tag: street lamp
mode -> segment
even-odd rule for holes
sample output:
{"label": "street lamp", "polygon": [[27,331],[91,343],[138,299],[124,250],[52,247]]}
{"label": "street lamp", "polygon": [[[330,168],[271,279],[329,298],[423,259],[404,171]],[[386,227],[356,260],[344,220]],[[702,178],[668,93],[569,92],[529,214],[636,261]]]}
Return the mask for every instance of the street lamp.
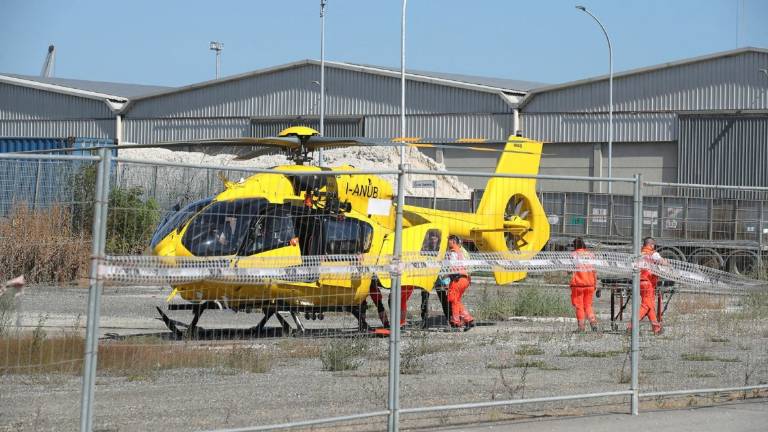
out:
{"label": "street lamp", "polygon": [[220,55],[224,45],[222,42],[214,41],[210,41],[209,49],[216,52],[216,79],[218,80],[220,76]]}
{"label": "street lamp", "polygon": [[[609,52],[609,119],[608,142],[608,178],[612,177],[612,151],[613,129],[613,74],[612,51],[611,41],[605,28],[598,18],[583,6],[577,4],[576,8],[592,17],[599,25],[607,41]],[[608,193],[612,193],[612,183],[608,181]]]}
{"label": "street lamp", "polygon": [[[320,51],[321,63],[320,67],[321,73],[319,85],[320,85],[320,107],[319,130],[320,136],[324,136],[325,106],[325,72],[324,49],[324,29],[325,7],[328,0],[320,0],[321,35],[321,44]],[[318,160],[320,168],[324,166],[324,159],[323,150],[321,147],[318,152]]]}

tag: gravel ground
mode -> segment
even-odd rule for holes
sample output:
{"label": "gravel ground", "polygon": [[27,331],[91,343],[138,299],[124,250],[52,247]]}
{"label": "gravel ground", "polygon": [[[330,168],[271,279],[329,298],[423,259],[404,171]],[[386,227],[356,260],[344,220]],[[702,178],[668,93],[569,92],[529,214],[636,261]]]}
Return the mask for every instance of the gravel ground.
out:
{"label": "gravel ground", "polygon": [[[226,352],[247,347],[272,359],[267,373],[246,372],[241,369],[188,367],[107,375],[100,373],[96,385],[95,427],[102,431],[181,431],[239,427],[302,420],[386,409],[388,339],[353,337],[355,322],[350,316],[329,313],[324,321],[304,321],[309,331],[305,336],[275,336],[244,340],[208,341],[171,341],[154,308],[163,305],[169,290],[155,287],[107,288],[102,301],[102,344],[123,343],[173,345]],[[628,389],[629,365],[626,354],[630,340],[624,332],[609,331],[606,296],[596,301],[602,329],[599,333],[575,333],[573,319],[521,319],[487,323],[468,332],[450,332],[440,323],[437,300],[431,302],[434,325],[428,332],[418,329],[418,294],[410,302],[412,323],[403,334],[401,389],[401,407],[410,407],[622,390]],[[768,317],[744,314],[737,299],[679,295],[672,302],[665,320],[665,334],[653,337],[646,326],[642,327],[640,377],[642,391],[731,386],[768,383]],[[0,374],[0,430],[17,431],[77,430],[79,423],[80,377],[60,374]],[[40,326],[50,338],[83,323],[88,291],[82,288],[33,288],[29,289],[24,300],[24,324],[29,332]],[[574,414],[599,411],[626,411],[625,397],[565,403],[432,414],[418,418],[403,415],[404,426],[438,426],[478,420],[499,420],[524,415]],[[365,348],[356,360],[358,369],[332,372],[323,370],[322,354],[339,350],[341,337],[344,345],[359,344]],[[199,324],[207,328],[246,328],[255,324],[261,315],[207,312]],[[478,284],[467,293],[466,302],[473,311],[482,307],[482,287]],[[386,428],[386,418],[373,418],[348,427],[352,430]],[[674,402],[658,399],[645,402],[648,407],[664,407]],[[172,312],[172,317],[188,322],[189,312]],[[703,403],[699,400],[685,399],[685,404]],[[515,289],[492,287],[494,291]]]}

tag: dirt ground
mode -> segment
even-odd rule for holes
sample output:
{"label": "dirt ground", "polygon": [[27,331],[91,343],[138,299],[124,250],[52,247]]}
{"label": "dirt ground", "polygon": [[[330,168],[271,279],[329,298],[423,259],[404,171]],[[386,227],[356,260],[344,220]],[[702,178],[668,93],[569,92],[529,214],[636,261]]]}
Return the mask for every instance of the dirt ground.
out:
{"label": "dirt ground", "polygon": [[[385,410],[387,406],[388,338],[359,337],[352,316],[328,313],[324,320],[306,321],[307,333],[285,336],[276,327],[266,336],[254,339],[198,340],[175,341],[157,316],[156,306],[164,306],[169,289],[154,287],[107,288],[102,299],[100,357],[119,345],[125,357],[111,360],[123,366],[99,372],[96,384],[95,429],[102,431],[185,431],[245,427]],[[628,337],[621,322],[617,331],[611,330],[606,292],[596,303],[601,331],[577,334],[572,318],[521,318],[487,322],[467,332],[448,330],[440,318],[439,304],[433,294],[431,302],[431,329],[420,329],[418,293],[410,301],[409,324],[402,337],[400,404],[402,408],[623,390],[629,389]],[[741,297],[680,294],[673,298],[664,320],[665,334],[653,337],[645,323],[641,330],[640,391],[740,386],[768,383],[768,315],[748,308]],[[73,372],[24,372],[6,367],[0,376],[0,431],[78,430],[81,383],[76,363]],[[88,292],[81,288],[32,287],[26,293],[23,304],[23,322],[26,334],[47,340],[82,332]],[[576,415],[597,412],[627,412],[626,397],[402,416],[402,428],[434,427],[529,416]],[[262,315],[213,311],[205,313],[199,324],[208,329],[243,329],[254,325]],[[477,315],[500,293],[514,293],[520,286],[502,288],[476,283],[466,296],[466,304]],[[750,391],[703,398],[653,399],[642,402],[647,409],[713,403],[719,400],[760,395]],[[345,425],[351,430],[385,430],[387,417],[376,417]],[[170,356],[188,356],[188,363],[174,363],[161,356],[147,363],[148,347],[159,347]],[[12,351],[7,345],[0,358],[27,355],[20,363],[37,364],[47,355]],[[189,322],[189,312],[171,312],[173,318]],[[244,361],[218,362],[211,356],[237,360],[242,353]],[[378,323],[373,310],[369,310],[369,323]],[[204,363],[196,363],[201,352],[206,354]],[[264,361],[263,367],[254,367],[253,360]]]}

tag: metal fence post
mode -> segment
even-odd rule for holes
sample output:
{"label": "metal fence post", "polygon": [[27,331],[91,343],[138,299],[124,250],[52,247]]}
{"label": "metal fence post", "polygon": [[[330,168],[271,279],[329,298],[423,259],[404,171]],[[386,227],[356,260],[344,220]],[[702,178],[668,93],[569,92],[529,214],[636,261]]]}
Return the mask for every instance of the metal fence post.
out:
{"label": "metal fence post", "polygon": [[32,198],[32,208],[34,211],[37,207],[37,202],[39,198],[40,189],[40,185],[42,172],[42,160],[38,160],[37,165],[35,181],[35,186]]}
{"label": "metal fence post", "polygon": [[92,250],[90,274],[90,284],[88,300],[88,308],[81,401],[81,415],[80,428],[81,432],[91,432],[93,423],[93,408],[97,359],[100,299],[103,283],[99,275],[98,268],[105,255],[107,206],[108,202],[111,153],[103,148],[98,151],[100,159],[97,170],[96,187],[92,229]]}
{"label": "metal fence post", "polygon": [[[632,328],[631,333],[631,388],[632,392],[631,407],[631,415],[639,415],[639,387],[638,383],[639,373],[639,314],[638,314],[640,303],[640,279],[639,268],[635,265],[633,269],[632,282],[632,298],[631,321]],[[642,219],[643,215],[642,210],[642,175],[636,173],[634,187],[634,209],[632,253],[637,258],[640,254],[640,245],[642,234]]]}
{"label": "metal fence post", "polygon": [[393,269],[391,276],[390,312],[391,316],[390,327],[389,361],[388,420],[388,431],[395,432],[399,430],[399,386],[400,364],[400,326],[401,314],[400,305],[401,301],[402,237],[405,175],[405,171],[408,167],[404,164],[400,164],[398,176],[397,197],[397,202],[392,263]]}

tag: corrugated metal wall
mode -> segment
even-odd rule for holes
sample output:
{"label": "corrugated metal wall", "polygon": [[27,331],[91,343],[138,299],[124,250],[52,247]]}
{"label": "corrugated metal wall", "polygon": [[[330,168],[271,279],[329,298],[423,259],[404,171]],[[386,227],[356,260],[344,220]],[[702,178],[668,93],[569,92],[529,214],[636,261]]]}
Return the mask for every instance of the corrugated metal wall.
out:
{"label": "corrugated metal wall", "polygon": [[[512,114],[432,114],[430,115],[406,116],[406,135],[410,136],[431,137],[479,137],[497,140],[505,139],[512,133],[513,121]],[[369,137],[391,137],[400,135],[400,119],[398,115],[374,115],[365,117],[365,134]]]}
{"label": "corrugated metal wall", "polygon": [[[766,89],[766,76],[758,71],[768,65],[768,53],[758,52],[745,52],[738,54],[621,77],[614,79],[614,111],[623,112],[752,109],[768,109],[768,99],[765,95]],[[537,95],[524,107],[524,111],[530,113],[538,112],[559,113],[582,112],[608,112],[608,79],[546,92]]]}
{"label": "corrugated metal wall", "polygon": [[[313,82],[319,80],[320,72],[317,65],[306,65],[294,68],[210,85],[204,87],[142,100],[137,100],[127,114],[127,118],[184,117],[195,117],[199,118],[273,116],[278,117],[319,115],[319,86]],[[326,115],[400,114],[400,79],[329,67],[326,71]],[[458,112],[470,113],[483,112],[505,113],[512,109],[496,94],[412,81],[407,83],[407,109],[411,113]]]}
{"label": "corrugated metal wall", "polygon": [[115,120],[113,119],[101,120],[84,119],[78,120],[0,120],[0,136],[5,137],[66,137],[70,136],[98,138],[115,138]]}
{"label": "corrugated metal wall", "polygon": [[0,83],[0,120],[18,120],[51,119],[61,120],[68,119],[98,119],[115,118],[113,114],[104,102],[96,100],[67,95],[25,87]]}
{"label": "corrugated metal wall", "polygon": [[744,186],[768,186],[768,115],[742,116],[714,115],[712,116],[681,116],[679,122],[680,137],[679,142],[679,162],[678,181],[682,183],[714,184]]}
{"label": "corrugated metal wall", "polygon": [[[664,142],[677,140],[677,114],[694,111],[723,110],[751,110],[768,109],[768,79],[759,70],[768,66],[768,53],[753,51],[614,78],[614,142]],[[521,118],[524,135],[540,140],[554,142],[606,142],[608,123],[608,79],[600,81],[547,91],[534,95],[522,109]]]}
{"label": "corrugated metal wall", "polygon": [[[521,123],[524,135],[531,138],[548,142],[607,142],[609,120],[607,113],[524,113],[521,117]],[[637,142],[674,141],[677,136],[677,115],[673,113],[616,113],[613,120],[614,128],[613,142]]]}
{"label": "corrugated metal wall", "polygon": [[124,120],[124,141],[145,144],[166,141],[220,138],[243,137],[250,135],[250,118],[192,118],[170,119],[129,119]]}
{"label": "corrugated metal wall", "polygon": [[[257,137],[278,136],[283,129],[294,126],[304,126],[319,130],[319,118],[294,118],[278,119],[268,118],[266,119],[253,119],[251,127],[251,135]],[[324,122],[324,135],[329,136],[344,137],[365,136],[364,118],[360,117],[356,118],[351,118],[326,118]]]}

